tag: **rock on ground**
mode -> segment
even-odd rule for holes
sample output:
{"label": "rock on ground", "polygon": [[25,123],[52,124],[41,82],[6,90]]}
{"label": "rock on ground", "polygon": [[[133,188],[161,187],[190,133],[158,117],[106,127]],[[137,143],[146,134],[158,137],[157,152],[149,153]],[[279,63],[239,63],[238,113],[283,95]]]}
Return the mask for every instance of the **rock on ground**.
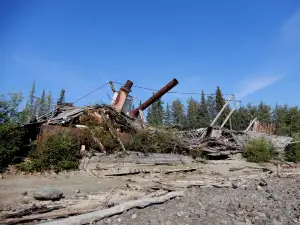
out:
{"label": "rock on ground", "polygon": [[56,201],[54,200],[59,200],[64,197],[63,192],[60,190],[55,188],[49,187],[47,187],[36,191],[33,193],[33,197],[38,200],[51,200]]}

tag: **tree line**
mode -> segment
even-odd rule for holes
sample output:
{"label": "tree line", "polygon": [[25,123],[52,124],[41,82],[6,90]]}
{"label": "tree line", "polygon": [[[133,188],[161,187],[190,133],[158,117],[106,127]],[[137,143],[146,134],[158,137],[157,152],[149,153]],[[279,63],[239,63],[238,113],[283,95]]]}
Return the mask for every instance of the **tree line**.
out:
{"label": "tree line", "polygon": [[[159,100],[149,107],[146,118],[149,125],[160,127],[164,126],[171,127],[176,127],[179,129],[184,130],[195,129],[209,126],[209,125],[226,103],[219,85],[217,87],[214,95],[205,95],[204,91],[202,91],[200,99],[189,98],[185,105],[180,99],[176,99],[169,103],[164,103],[162,99]],[[275,134],[293,136],[300,132],[300,111],[298,106],[281,105],[277,104],[273,107],[261,101],[258,105],[248,104],[246,106],[240,105],[231,116],[232,129],[237,130],[246,130],[252,119],[256,118],[260,121],[276,124],[276,129]],[[215,125],[220,125],[231,111],[231,107],[227,106],[221,116]],[[229,122],[226,123],[224,128],[229,128]]]}
{"label": "tree line", "polygon": [[23,92],[12,92],[5,94],[0,95],[0,123],[26,123],[30,121],[31,116],[35,113],[38,117],[46,114],[52,111],[55,105],[63,104],[65,101],[65,90],[61,89],[59,97],[55,104],[51,89],[47,94],[44,88],[40,96],[36,96],[36,86],[34,81],[29,93],[25,108],[20,111],[20,105],[24,99]]}
{"label": "tree line", "polygon": [[[200,99],[190,98],[184,104],[179,98],[169,103],[164,103],[161,98],[148,108],[146,119],[149,125],[160,127],[176,127],[181,130],[195,129],[208,126],[222,108],[226,102],[218,85],[214,95],[207,95],[202,91]],[[256,118],[261,121],[275,123],[277,128],[275,134],[293,136],[300,132],[300,111],[298,106],[278,105],[272,106],[262,102],[256,105],[250,104],[240,106],[233,114],[231,118],[232,125],[232,129],[237,130],[242,130],[246,129],[252,119]],[[35,101],[39,98],[39,103],[37,106],[37,116],[41,116],[52,111],[55,105],[61,104],[65,102],[65,90],[61,89],[59,96],[56,103],[50,90],[47,94],[44,89],[39,97],[36,96],[36,87],[33,82],[25,108],[22,110],[19,109],[20,105],[23,100],[23,94],[20,92],[12,92],[5,95],[0,95],[0,124],[8,122],[17,123],[26,123],[34,112]],[[215,125],[220,125],[232,109],[228,106]],[[224,128],[229,128],[228,122]]]}

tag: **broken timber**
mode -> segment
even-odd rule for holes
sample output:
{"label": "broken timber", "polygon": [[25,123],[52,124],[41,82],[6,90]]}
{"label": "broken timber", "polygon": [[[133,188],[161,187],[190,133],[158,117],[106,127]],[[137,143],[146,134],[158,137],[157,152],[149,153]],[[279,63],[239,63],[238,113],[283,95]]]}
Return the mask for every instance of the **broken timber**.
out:
{"label": "broken timber", "polygon": [[143,208],[153,204],[159,204],[176,197],[181,197],[185,196],[183,191],[179,191],[177,192],[171,192],[165,195],[157,197],[142,198],[142,199],[127,202],[110,208],[93,212],[63,219],[44,223],[46,225],[68,225],[89,224],[98,221],[106,217],[112,216],[123,212],[136,207]]}

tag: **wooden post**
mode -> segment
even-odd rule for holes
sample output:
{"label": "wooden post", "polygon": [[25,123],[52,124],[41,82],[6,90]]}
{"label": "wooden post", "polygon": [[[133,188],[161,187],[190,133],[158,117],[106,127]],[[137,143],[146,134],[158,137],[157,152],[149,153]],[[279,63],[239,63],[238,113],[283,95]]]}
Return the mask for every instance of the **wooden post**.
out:
{"label": "wooden post", "polygon": [[225,104],[221,110],[217,115],[210,125],[210,127],[213,127],[214,125],[221,115],[230,102],[231,99],[234,98],[234,95],[231,95],[229,99],[227,100]]}
{"label": "wooden post", "polygon": [[257,119],[258,118],[254,118],[250,123],[249,125],[244,132],[250,131],[249,130],[254,123]]}
{"label": "wooden post", "polygon": [[220,129],[222,129],[226,123],[233,113],[239,104],[239,102],[236,102],[235,106],[233,108],[226,118],[225,119],[224,121],[220,127]]}

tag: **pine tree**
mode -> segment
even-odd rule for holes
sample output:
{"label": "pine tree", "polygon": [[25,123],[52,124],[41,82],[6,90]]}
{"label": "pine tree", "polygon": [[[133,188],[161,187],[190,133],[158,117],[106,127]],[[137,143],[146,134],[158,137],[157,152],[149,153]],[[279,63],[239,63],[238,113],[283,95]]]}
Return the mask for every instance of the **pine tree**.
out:
{"label": "pine tree", "polygon": [[167,102],[165,111],[164,116],[164,125],[166,126],[170,126],[172,122],[172,117],[170,107],[168,103]]}
{"label": "pine tree", "polygon": [[177,125],[183,127],[186,125],[186,120],[184,112],[184,106],[180,100],[181,99],[177,99],[172,102],[171,111],[172,119],[172,123],[175,125]]}
{"label": "pine tree", "polygon": [[197,125],[198,119],[198,102],[196,101],[192,98],[191,97],[188,101],[187,116],[187,128],[189,129],[193,129],[197,128],[198,124]]}
{"label": "pine tree", "polygon": [[207,99],[206,103],[209,116],[209,121],[211,121],[215,118],[217,114],[216,107],[216,103],[215,96],[211,95],[207,97]]}
{"label": "pine tree", "polygon": [[217,86],[216,95],[216,108],[217,112],[220,112],[224,105],[225,105],[225,101],[223,97],[222,93],[219,86]]}
{"label": "pine tree", "polygon": [[260,102],[257,108],[257,118],[262,121],[266,122],[270,122],[271,120],[271,106],[267,105],[266,103]]}
{"label": "pine tree", "polygon": [[[223,97],[221,90],[219,86],[217,86],[216,95],[216,109],[217,113],[220,112],[225,104],[225,99]],[[226,116],[230,113],[230,109],[228,105],[221,115],[216,124],[220,124],[219,125],[225,120]],[[227,128],[227,125],[226,126]]]}
{"label": "pine tree", "polygon": [[59,105],[64,103],[65,101],[65,90],[63,89],[61,89],[60,96],[57,103]]}
{"label": "pine tree", "polygon": [[198,108],[197,125],[198,128],[203,127],[207,127],[209,124],[210,119],[209,118],[209,113],[208,108],[205,97],[204,91],[202,89],[201,96],[201,101]]}
{"label": "pine tree", "polygon": [[47,105],[45,91],[44,89],[42,92],[41,98],[40,96],[39,108],[38,115],[41,116],[46,114],[47,112]]}
{"label": "pine tree", "polygon": [[151,125],[153,124],[153,111],[152,113],[153,110],[152,109],[153,105],[150,105],[147,110],[147,114],[146,119],[148,124]]}
{"label": "pine tree", "polygon": [[33,82],[31,89],[29,93],[29,97],[27,102],[25,110],[27,111],[27,113],[31,114],[33,111],[35,100],[35,91],[36,87],[35,86],[35,82]]}
{"label": "pine tree", "polygon": [[163,117],[164,113],[163,108],[163,103],[161,99],[158,99],[157,101],[152,104],[152,124],[149,125],[157,126],[158,126],[158,127],[163,125]]}
{"label": "pine tree", "polygon": [[53,103],[52,94],[50,90],[48,94],[46,97],[46,113],[50,113],[48,112],[52,111]]}

